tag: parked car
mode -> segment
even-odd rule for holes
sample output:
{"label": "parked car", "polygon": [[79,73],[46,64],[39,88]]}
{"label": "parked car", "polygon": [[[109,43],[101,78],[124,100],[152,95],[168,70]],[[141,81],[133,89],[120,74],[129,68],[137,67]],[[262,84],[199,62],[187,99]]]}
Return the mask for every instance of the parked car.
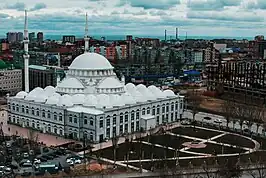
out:
{"label": "parked car", "polygon": [[221,124],[222,122],[222,120],[218,118],[217,118],[213,121],[216,123]]}

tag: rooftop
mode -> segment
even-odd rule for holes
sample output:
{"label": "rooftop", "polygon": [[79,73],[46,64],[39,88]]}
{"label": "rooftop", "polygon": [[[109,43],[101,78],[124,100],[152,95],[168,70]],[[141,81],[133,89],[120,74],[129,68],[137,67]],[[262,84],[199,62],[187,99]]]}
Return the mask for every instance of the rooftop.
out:
{"label": "rooftop", "polygon": [[35,65],[29,65],[30,70],[31,69],[42,70],[47,70],[47,68],[43,66]]}
{"label": "rooftop", "polygon": [[90,108],[79,106],[75,106],[71,108],[66,109],[71,112],[83,113],[97,115],[104,114],[104,112],[100,110],[92,108]]}

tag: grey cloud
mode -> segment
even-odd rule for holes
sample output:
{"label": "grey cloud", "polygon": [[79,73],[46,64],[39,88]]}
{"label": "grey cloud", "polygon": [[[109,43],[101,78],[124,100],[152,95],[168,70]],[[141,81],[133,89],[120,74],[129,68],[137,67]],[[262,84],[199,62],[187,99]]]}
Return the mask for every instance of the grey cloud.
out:
{"label": "grey cloud", "polygon": [[116,5],[118,6],[122,6],[128,3],[133,7],[140,7],[146,9],[168,9],[176,5],[180,4],[180,0],[120,0],[119,4]]}
{"label": "grey cloud", "polygon": [[253,2],[248,2],[247,7],[245,8],[252,9],[266,9],[266,0],[257,0],[256,2],[252,1]]}
{"label": "grey cloud", "polygon": [[167,13],[163,11],[150,11],[149,14],[153,16],[162,16],[167,15]]}
{"label": "grey cloud", "polygon": [[42,3],[37,3],[37,5],[36,3],[34,7],[29,10],[33,11],[40,10],[41,9],[45,9],[47,7],[46,4]]}
{"label": "grey cloud", "polygon": [[10,17],[8,14],[0,13],[0,19],[4,19]]}
{"label": "grey cloud", "polygon": [[199,12],[191,11],[187,13],[187,18],[194,19],[206,19],[211,20],[226,21],[239,22],[237,21],[250,22],[260,22],[264,21],[264,19],[256,14],[253,13],[249,14],[236,15],[241,12],[236,12],[233,14],[228,14],[220,12],[219,14],[219,12],[213,13],[215,12],[210,13],[206,12]]}
{"label": "grey cloud", "polygon": [[193,10],[220,10],[224,8],[226,6],[236,6],[240,5],[242,0],[207,0],[207,2],[200,0],[189,0],[187,4],[188,8],[189,8]]}
{"label": "grey cloud", "polygon": [[7,5],[6,8],[11,9],[15,9],[19,11],[22,11],[26,9],[26,7],[25,3],[19,2],[16,3],[11,5]]}

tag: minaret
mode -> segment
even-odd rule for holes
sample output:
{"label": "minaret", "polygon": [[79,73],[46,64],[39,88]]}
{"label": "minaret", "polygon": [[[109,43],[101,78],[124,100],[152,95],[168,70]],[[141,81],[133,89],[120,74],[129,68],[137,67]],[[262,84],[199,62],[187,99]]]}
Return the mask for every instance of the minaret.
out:
{"label": "minaret", "polygon": [[25,85],[25,92],[29,92],[29,57],[30,57],[28,53],[28,46],[29,42],[28,33],[28,21],[27,12],[25,9],[25,16],[24,33],[24,41],[23,39],[24,45],[24,57],[23,55],[24,59],[24,76],[25,78],[24,77]]}
{"label": "minaret", "polygon": [[85,52],[84,50],[85,53],[89,52],[89,38],[90,40],[88,33],[88,16],[86,12],[86,19],[85,34],[84,38],[85,44]]}

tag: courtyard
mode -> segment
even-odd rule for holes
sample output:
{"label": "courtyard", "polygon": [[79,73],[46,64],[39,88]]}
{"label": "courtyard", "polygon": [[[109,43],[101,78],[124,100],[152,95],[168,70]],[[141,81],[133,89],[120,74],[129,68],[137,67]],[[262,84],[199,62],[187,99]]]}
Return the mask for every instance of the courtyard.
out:
{"label": "courtyard", "polygon": [[255,154],[260,148],[260,144],[255,140],[238,134],[195,126],[188,125],[184,126],[179,125],[174,128],[167,128],[163,127],[154,133],[147,133],[137,137],[132,137],[123,141],[125,142],[120,142],[116,147],[111,145],[108,147],[101,148],[97,150],[93,150],[92,154],[104,159],[110,163],[124,165],[128,167],[135,168],[135,170],[140,169],[140,168],[145,171],[150,171],[154,169],[161,169],[165,167],[172,168],[177,166],[186,167],[200,165],[204,162],[211,165],[215,165],[214,163],[222,162],[227,158],[237,159],[240,155],[247,157],[250,155]]}

